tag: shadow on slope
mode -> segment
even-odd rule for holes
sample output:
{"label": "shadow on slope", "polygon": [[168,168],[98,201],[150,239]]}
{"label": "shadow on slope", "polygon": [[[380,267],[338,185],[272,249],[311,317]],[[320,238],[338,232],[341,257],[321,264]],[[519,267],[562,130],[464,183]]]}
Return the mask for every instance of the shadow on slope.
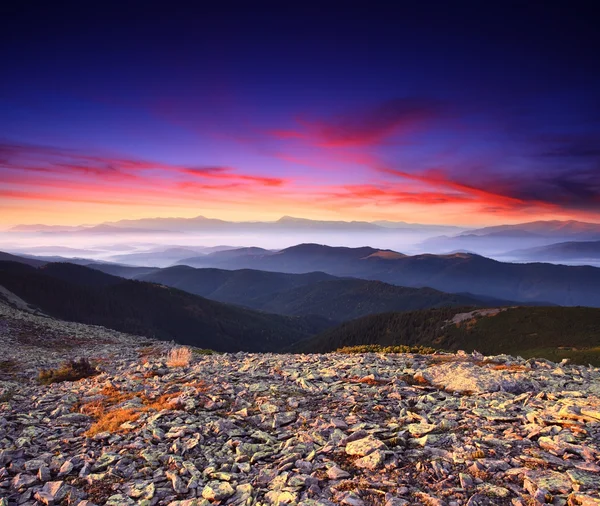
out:
{"label": "shadow on slope", "polygon": [[290,317],[253,311],[209,300],[175,289],[146,282],[127,280],[105,274],[85,267],[68,264],[49,264],[38,269],[24,264],[9,262],[0,262],[0,284],[29,303],[35,305],[48,314],[62,319],[104,326],[126,332],[222,351],[275,351],[327,328],[332,323],[318,317]]}

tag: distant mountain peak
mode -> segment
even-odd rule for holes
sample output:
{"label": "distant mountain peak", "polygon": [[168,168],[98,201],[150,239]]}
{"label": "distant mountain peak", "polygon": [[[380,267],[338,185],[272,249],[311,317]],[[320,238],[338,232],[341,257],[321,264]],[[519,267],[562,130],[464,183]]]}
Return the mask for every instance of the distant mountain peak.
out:
{"label": "distant mountain peak", "polygon": [[296,217],[285,215],[276,221],[278,223],[289,223],[306,222],[313,221],[305,218],[302,218]]}
{"label": "distant mountain peak", "polygon": [[380,250],[373,253],[368,256],[364,258],[379,258],[387,260],[392,260],[406,257],[406,255],[395,251],[387,250]]}

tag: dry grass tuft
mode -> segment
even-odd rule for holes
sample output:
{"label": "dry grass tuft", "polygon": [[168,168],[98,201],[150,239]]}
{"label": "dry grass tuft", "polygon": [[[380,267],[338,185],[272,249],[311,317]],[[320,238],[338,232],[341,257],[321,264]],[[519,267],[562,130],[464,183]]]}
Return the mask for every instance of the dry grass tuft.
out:
{"label": "dry grass tuft", "polygon": [[186,367],[190,364],[192,356],[192,350],[188,347],[179,347],[177,348],[173,348],[169,353],[167,357],[167,365],[170,367]]}

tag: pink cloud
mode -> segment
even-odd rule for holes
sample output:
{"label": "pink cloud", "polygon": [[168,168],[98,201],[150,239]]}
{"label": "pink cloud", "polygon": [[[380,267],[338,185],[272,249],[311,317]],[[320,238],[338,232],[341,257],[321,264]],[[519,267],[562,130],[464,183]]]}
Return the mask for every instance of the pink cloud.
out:
{"label": "pink cloud", "polygon": [[388,101],[366,109],[353,111],[327,119],[314,120],[298,119],[299,129],[273,130],[269,132],[270,136],[279,140],[301,140],[322,148],[352,148],[374,146],[382,143],[399,134],[407,134],[418,130],[442,115],[442,109],[438,103],[414,98],[402,98]]}

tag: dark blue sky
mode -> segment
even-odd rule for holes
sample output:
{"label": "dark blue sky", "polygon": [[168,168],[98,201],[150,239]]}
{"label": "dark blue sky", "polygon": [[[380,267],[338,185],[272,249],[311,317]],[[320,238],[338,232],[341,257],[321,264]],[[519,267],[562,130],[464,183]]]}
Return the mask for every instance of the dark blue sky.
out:
{"label": "dark blue sky", "polygon": [[73,205],[82,205],[88,221],[102,221],[107,217],[208,214],[213,216],[266,218],[287,214],[344,219],[402,219],[410,221],[479,222],[520,221],[529,216],[600,220],[600,39],[590,3],[576,2],[407,2],[366,4],[354,7],[343,2],[287,7],[264,3],[188,8],[176,2],[154,7],[142,2],[18,3],[3,12],[0,53],[4,70],[0,90],[0,201],[12,221],[34,220],[51,209],[55,220],[65,221]]}

